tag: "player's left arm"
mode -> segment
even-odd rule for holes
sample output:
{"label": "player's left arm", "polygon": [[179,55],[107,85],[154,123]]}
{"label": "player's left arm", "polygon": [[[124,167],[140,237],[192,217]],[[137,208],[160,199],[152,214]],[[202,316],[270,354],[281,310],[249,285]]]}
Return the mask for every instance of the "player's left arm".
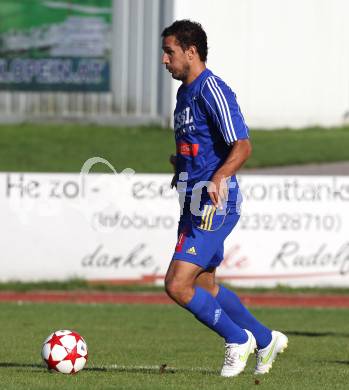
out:
{"label": "player's left arm", "polygon": [[252,149],[251,143],[249,139],[240,139],[234,142],[229,154],[224,163],[214,174],[208,187],[208,192],[212,202],[215,207],[220,208],[227,199],[229,190],[227,182],[230,177],[236,174],[236,173],[249,157],[251,155]]}

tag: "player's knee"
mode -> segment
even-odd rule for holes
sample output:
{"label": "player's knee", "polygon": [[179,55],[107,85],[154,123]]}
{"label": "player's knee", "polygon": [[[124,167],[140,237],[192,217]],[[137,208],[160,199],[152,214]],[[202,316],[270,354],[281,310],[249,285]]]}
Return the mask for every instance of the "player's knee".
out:
{"label": "player's knee", "polygon": [[191,297],[191,287],[184,284],[180,281],[176,280],[165,280],[165,289],[167,294],[178,303],[182,305],[184,305],[188,303]]}
{"label": "player's knee", "polygon": [[172,279],[166,279],[165,282],[165,288],[166,292],[171,298],[175,298],[176,296],[180,295],[181,287],[181,283]]}

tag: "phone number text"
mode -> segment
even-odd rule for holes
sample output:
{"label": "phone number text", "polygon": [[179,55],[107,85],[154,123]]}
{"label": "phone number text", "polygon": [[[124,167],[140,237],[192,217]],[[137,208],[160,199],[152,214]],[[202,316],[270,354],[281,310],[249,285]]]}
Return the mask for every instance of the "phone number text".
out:
{"label": "phone number text", "polygon": [[336,214],[326,214],[324,215],[308,213],[294,214],[285,213],[275,214],[266,214],[254,213],[252,214],[242,214],[240,220],[239,225],[240,229],[247,230],[285,231],[308,231],[312,230],[319,231],[327,231],[338,232],[341,228],[342,223],[340,215]]}

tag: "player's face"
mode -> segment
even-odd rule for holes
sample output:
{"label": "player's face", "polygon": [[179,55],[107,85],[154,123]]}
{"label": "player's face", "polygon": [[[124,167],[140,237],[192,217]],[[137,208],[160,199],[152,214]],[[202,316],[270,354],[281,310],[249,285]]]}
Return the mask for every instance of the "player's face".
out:
{"label": "player's face", "polygon": [[175,36],[169,36],[163,38],[162,49],[163,49],[162,62],[166,67],[167,70],[171,73],[173,78],[177,80],[185,81],[188,77],[190,71],[190,67],[188,59],[187,52],[183,50],[176,40]]}

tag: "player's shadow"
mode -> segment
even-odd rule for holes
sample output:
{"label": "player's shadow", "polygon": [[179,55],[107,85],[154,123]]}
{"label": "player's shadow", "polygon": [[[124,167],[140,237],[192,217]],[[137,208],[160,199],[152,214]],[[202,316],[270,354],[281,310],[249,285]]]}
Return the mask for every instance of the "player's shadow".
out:
{"label": "player's shadow", "polygon": [[41,370],[46,368],[43,365],[37,364],[19,363],[15,362],[0,362],[0,368],[32,368],[30,369]]}
{"label": "player's shadow", "polygon": [[[165,365],[160,365],[158,368],[157,366],[151,367],[139,367],[125,366],[117,367],[119,366],[111,367],[88,367],[84,368],[84,371],[97,372],[115,372],[153,374],[164,374],[187,373],[191,373],[196,372],[209,375],[212,374],[217,374],[217,370],[206,369],[202,368],[172,368]],[[0,362],[0,368],[17,368],[30,369],[34,371],[45,371],[47,370],[45,366],[41,364],[18,363],[16,362]]]}
{"label": "player's shadow", "polygon": [[287,335],[295,336],[312,337],[349,337],[349,333],[344,333],[328,331],[319,332],[313,331],[285,331],[283,332]]}
{"label": "player's shadow", "polygon": [[[0,369],[3,368],[17,368],[32,369],[36,371],[47,370],[47,368],[42,364],[31,364],[27,363],[7,362],[0,362]],[[97,367],[93,367],[89,368],[86,368],[83,370],[88,371],[110,371],[110,369],[109,368]]]}
{"label": "player's shadow", "polygon": [[335,361],[331,362],[334,363],[344,365],[349,365],[349,360],[345,361]]}
{"label": "player's shadow", "polygon": [[314,360],[315,363],[323,364],[327,364],[342,365],[349,366],[349,360]]}
{"label": "player's shadow", "polygon": [[128,373],[134,373],[153,374],[151,375],[157,374],[161,374],[159,375],[165,374],[188,373],[193,373],[195,372],[210,375],[219,373],[215,370],[200,368],[195,368],[193,369],[165,367],[161,366],[157,367],[133,367],[88,367],[83,370],[86,371],[96,371]]}

